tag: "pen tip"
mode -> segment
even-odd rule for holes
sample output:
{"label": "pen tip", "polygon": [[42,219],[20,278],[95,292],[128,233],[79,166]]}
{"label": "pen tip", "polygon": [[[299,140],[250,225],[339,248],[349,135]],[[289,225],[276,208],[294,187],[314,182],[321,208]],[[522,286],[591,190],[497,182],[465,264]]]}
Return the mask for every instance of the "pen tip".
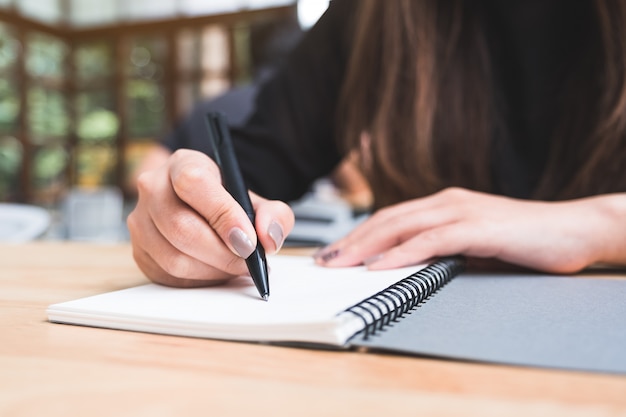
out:
{"label": "pen tip", "polygon": [[269,295],[267,294],[263,295],[262,297],[264,301],[268,301],[269,297]]}

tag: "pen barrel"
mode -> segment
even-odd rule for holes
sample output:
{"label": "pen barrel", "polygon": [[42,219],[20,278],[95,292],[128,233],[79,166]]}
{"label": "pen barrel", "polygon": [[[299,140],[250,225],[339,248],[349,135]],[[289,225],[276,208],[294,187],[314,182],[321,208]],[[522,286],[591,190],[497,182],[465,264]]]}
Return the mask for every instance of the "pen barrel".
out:
{"label": "pen barrel", "polygon": [[213,158],[220,168],[223,185],[229,193],[242,207],[252,222],[254,222],[254,212],[247,188],[242,176],[226,120],[222,114],[217,112],[208,113],[205,120]]}
{"label": "pen barrel", "polygon": [[[230,137],[230,133],[224,116],[218,113],[208,113],[207,118],[207,125],[209,137],[213,144],[216,161],[220,168],[224,187],[245,211],[252,224],[255,225],[255,214],[246,184],[243,179],[236,156],[234,147]],[[245,260],[254,283],[261,296],[266,300],[269,295],[269,288],[267,264],[264,249],[257,238],[256,250]]]}
{"label": "pen barrel", "polygon": [[[255,213],[245,183],[241,174],[235,154],[233,146],[231,141],[223,137],[220,146],[220,160],[224,186],[227,190],[245,211],[253,225],[255,224]],[[269,295],[269,290],[267,264],[265,260],[265,252],[263,247],[257,239],[256,250],[245,260],[249,271],[255,271],[252,277],[259,294],[264,295]]]}
{"label": "pen barrel", "polygon": [[[231,195],[241,206],[249,217],[250,221],[254,224],[255,220],[255,214],[253,208],[246,186],[245,186],[242,178],[240,177],[239,179],[229,178],[231,179],[224,178],[223,182],[226,189]],[[239,185],[228,184],[233,182],[238,182],[241,184]]]}
{"label": "pen barrel", "polygon": [[242,207],[254,225],[255,216],[252,204],[249,196],[247,187],[241,174],[232,143],[229,139],[222,138],[220,156],[220,167],[222,174],[222,180],[225,188]]}

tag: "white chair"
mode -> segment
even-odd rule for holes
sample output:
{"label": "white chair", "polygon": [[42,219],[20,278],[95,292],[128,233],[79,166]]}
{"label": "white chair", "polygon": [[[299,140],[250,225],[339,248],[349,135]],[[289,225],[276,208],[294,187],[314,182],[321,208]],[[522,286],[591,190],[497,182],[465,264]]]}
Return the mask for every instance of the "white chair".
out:
{"label": "white chair", "polygon": [[77,188],[71,189],[63,201],[62,210],[62,220],[66,239],[76,241],[109,242],[116,242],[122,240],[123,222],[123,196],[118,187],[99,187],[94,189],[86,188]]}
{"label": "white chair", "polygon": [[48,229],[51,221],[50,214],[43,208],[31,205],[7,203],[0,203],[0,242],[7,243],[22,243],[36,239],[43,235]]}
{"label": "white chair", "polygon": [[292,232],[286,237],[285,246],[325,246],[344,236],[360,223],[366,219],[367,215],[354,216],[352,207],[336,193],[335,189],[328,179],[321,179],[316,182],[309,193],[299,200],[289,203],[295,215],[295,222]]}

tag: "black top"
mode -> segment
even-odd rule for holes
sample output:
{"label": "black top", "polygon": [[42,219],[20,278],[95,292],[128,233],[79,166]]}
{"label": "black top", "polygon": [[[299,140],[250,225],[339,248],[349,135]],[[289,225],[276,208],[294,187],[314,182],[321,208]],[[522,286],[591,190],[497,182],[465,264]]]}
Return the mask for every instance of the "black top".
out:
{"label": "black top", "polygon": [[[325,14],[303,38],[284,63],[269,80],[265,81],[257,94],[254,109],[244,123],[233,123],[233,137],[243,173],[251,189],[264,196],[289,201],[301,196],[315,179],[329,174],[342,158],[334,137],[336,107],[351,48],[351,25],[358,0],[334,0]],[[573,2],[566,0],[483,0],[481,10],[495,75],[495,83],[503,100],[508,131],[507,140],[494,139],[493,173],[498,193],[518,197],[528,197],[536,184],[546,162],[550,140],[559,108],[558,98],[565,74],[581,58],[575,48],[581,36],[586,36],[592,14],[589,2]],[[164,144],[171,149],[190,148],[210,153],[203,124],[206,106],[199,108],[167,137]],[[241,112],[248,113],[244,103]]]}

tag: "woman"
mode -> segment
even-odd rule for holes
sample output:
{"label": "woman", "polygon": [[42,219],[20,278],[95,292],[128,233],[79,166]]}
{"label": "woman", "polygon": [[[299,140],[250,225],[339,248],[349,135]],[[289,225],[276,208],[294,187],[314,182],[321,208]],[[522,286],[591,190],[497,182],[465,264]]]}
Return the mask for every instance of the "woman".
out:
{"label": "woman", "polygon": [[371,185],[378,211],[354,232],[316,254],[319,264],[335,267],[362,264],[376,270],[421,262],[432,257],[455,254],[487,258],[554,273],[572,273],[598,262],[626,265],[626,171],[621,167],[626,158],[626,3],[618,0],[574,1],[528,1],[344,0],[335,0],[316,26],[304,38],[278,73],[264,85],[257,99],[256,111],[244,128],[233,131],[240,163],[253,193],[258,237],[243,211],[221,186],[219,170],[206,154],[211,154],[205,143],[165,143],[168,148],[140,178],[138,204],[128,221],[136,262],[151,280],[169,285],[184,286],[210,285],[247,271],[243,261],[259,239],[269,253],[276,252],[293,226],[293,215],[283,202],[299,197],[317,177],[327,175],[349,152],[356,152]]}

